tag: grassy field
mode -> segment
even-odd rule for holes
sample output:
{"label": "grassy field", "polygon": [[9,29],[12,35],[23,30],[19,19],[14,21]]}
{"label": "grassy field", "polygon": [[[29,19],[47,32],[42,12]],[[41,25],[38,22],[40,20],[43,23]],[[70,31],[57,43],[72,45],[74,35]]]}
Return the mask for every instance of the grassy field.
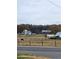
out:
{"label": "grassy field", "polygon": [[19,41],[18,46],[50,46],[57,47],[61,47],[61,41],[59,40],[46,40],[42,41],[28,41],[20,42]]}
{"label": "grassy field", "polygon": [[30,57],[28,57],[32,55],[28,54],[17,54],[17,59],[34,59]]}
{"label": "grassy field", "polygon": [[[39,34],[37,35],[30,35],[32,36],[26,35],[19,35],[17,36],[18,40],[16,41],[18,41],[17,45],[20,46],[48,46],[61,47],[61,40],[57,39],[49,39],[44,36],[46,35]],[[23,39],[25,40],[20,40]]]}
{"label": "grassy field", "polygon": [[31,35],[16,35],[19,37],[45,37],[45,35],[43,34],[35,34]]}
{"label": "grassy field", "polygon": [[39,56],[35,56],[28,54],[17,54],[17,59],[48,59],[50,58]]}

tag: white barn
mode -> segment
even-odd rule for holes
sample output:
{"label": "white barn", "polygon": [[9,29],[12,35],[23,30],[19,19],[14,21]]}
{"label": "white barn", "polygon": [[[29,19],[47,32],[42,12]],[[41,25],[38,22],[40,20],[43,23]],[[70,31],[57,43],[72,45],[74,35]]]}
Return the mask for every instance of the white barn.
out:
{"label": "white barn", "polygon": [[61,32],[57,32],[56,35],[57,37],[58,35],[61,39]]}
{"label": "white barn", "polygon": [[42,33],[44,34],[48,34],[52,31],[50,30],[42,30]]}
{"label": "white barn", "polygon": [[25,30],[22,32],[22,34],[27,35],[31,35],[33,33],[31,31]]}
{"label": "white barn", "polygon": [[47,37],[50,38],[54,38],[56,36],[53,34],[47,34]]}
{"label": "white barn", "polygon": [[47,37],[50,38],[61,38],[61,32],[57,32],[56,34],[47,34]]}

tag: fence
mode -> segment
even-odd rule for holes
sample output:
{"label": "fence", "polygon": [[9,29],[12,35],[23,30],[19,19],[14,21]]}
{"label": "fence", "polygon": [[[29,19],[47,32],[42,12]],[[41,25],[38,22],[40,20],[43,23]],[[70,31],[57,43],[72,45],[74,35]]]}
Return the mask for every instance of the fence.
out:
{"label": "fence", "polygon": [[45,39],[37,40],[30,40],[32,39],[28,40],[25,40],[21,39],[23,40],[18,40],[17,45],[22,46],[50,46],[57,47],[61,47],[61,40],[43,40]]}

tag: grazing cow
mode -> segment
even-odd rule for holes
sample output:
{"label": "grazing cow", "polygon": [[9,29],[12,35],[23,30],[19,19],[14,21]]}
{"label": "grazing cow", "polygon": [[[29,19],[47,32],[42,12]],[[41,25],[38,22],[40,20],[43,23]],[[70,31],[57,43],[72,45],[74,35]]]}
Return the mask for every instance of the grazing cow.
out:
{"label": "grazing cow", "polygon": [[24,41],[24,39],[21,39],[21,41]]}

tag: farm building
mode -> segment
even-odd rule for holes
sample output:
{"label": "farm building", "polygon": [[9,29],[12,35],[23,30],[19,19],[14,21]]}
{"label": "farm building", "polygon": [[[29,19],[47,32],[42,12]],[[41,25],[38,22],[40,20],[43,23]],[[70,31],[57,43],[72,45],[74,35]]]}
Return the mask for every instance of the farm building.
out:
{"label": "farm building", "polygon": [[51,30],[42,30],[42,34],[50,34],[51,32]]}
{"label": "farm building", "polygon": [[57,38],[61,39],[61,32],[57,32],[56,34],[47,34],[47,37],[50,38]]}
{"label": "farm building", "polygon": [[47,34],[47,37],[50,38],[54,38],[57,37],[53,34]]}
{"label": "farm building", "polygon": [[31,35],[33,33],[31,31],[25,30],[22,32],[22,34],[27,35]]}
{"label": "farm building", "polygon": [[61,32],[57,32],[56,35],[57,36],[61,38]]}

